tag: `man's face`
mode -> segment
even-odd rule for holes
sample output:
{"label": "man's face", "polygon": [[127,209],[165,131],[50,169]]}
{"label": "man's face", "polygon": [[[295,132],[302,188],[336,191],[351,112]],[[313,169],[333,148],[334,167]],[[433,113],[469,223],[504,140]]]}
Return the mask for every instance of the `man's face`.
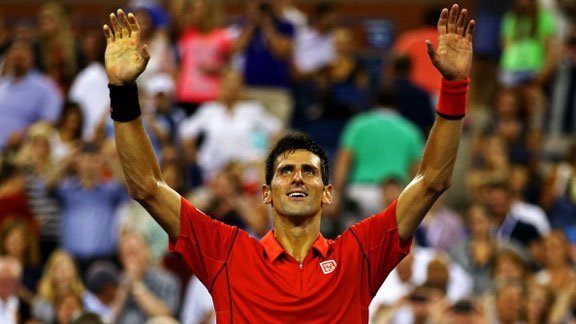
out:
{"label": "man's face", "polygon": [[32,68],[33,62],[33,55],[32,50],[29,46],[25,44],[17,43],[12,46],[9,51],[7,55],[7,64],[12,68],[15,75],[23,75]]}
{"label": "man's face", "polygon": [[511,206],[511,200],[510,193],[504,189],[498,188],[493,188],[488,190],[486,200],[486,205],[491,214],[499,221],[503,221],[510,210]]}
{"label": "man's face", "polygon": [[279,215],[289,217],[308,217],[320,214],[322,205],[331,203],[332,199],[331,191],[332,189],[330,185],[324,185],[321,172],[321,161],[319,157],[312,153],[306,150],[297,150],[293,152],[286,152],[278,156],[276,160],[274,173],[271,184],[263,186],[263,196],[265,204],[271,204],[275,215]]}

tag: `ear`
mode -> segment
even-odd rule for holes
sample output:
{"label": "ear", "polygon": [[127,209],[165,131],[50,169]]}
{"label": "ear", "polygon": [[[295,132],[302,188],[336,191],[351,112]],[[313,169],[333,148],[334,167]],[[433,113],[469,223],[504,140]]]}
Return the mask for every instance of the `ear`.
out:
{"label": "ear", "polygon": [[269,185],[264,184],[263,186],[262,184],[262,199],[264,204],[271,204],[272,200],[271,193],[271,189]]}
{"label": "ear", "polygon": [[333,192],[332,194],[333,188],[331,184],[324,186],[324,188],[322,200],[322,204],[331,204],[333,199]]}

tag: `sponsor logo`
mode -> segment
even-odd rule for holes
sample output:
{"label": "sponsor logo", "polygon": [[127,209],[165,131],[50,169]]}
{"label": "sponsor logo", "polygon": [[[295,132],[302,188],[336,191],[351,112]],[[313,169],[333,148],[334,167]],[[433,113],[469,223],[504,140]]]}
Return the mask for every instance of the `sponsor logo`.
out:
{"label": "sponsor logo", "polygon": [[321,262],[320,265],[321,268],[323,273],[326,274],[332,273],[336,268],[337,267],[337,263],[333,260],[329,260],[327,261]]}

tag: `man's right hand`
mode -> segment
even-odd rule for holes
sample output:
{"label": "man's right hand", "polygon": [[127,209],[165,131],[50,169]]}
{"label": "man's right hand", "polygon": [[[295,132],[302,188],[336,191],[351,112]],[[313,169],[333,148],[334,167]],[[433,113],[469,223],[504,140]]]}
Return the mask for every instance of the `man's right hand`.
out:
{"label": "man's right hand", "polygon": [[103,29],[107,40],[107,45],[105,55],[105,65],[110,84],[117,85],[123,85],[133,83],[139,75],[143,72],[150,57],[147,45],[141,45],[141,30],[137,20],[131,12],[127,16],[120,8],[116,14],[111,13],[110,18],[112,29],[107,25],[103,25]]}

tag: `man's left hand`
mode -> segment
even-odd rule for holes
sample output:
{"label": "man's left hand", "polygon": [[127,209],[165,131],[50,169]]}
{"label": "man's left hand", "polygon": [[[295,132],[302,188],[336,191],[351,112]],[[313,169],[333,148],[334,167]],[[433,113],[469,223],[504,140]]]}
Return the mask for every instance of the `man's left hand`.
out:
{"label": "man's left hand", "polygon": [[440,15],[438,23],[438,46],[435,50],[430,41],[426,42],[428,53],[432,62],[446,80],[460,80],[469,78],[472,61],[472,40],[475,23],[474,20],[467,21],[468,11],[465,9],[460,10],[459,6],[455,4],[450,10],[444,8]]}

